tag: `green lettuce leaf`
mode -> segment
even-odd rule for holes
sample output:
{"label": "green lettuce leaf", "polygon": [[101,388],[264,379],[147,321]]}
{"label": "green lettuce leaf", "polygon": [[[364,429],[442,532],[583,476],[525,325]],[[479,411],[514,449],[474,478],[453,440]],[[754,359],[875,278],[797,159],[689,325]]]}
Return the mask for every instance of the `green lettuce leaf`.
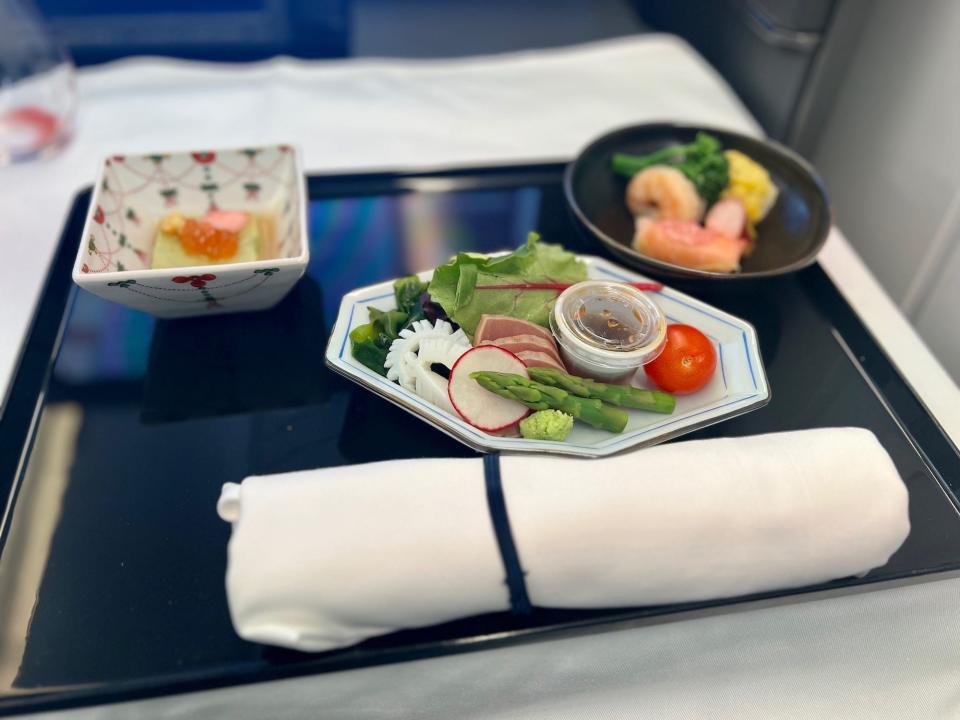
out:
{"label": "green lettuce leaf", "polygon": [[507,315],[547,326],[549,316],[558,293],[553,290],[475,290],[477,285],[517,284],[542,282],[573,283],[585,280],[587,276],[586,266],[571,253],[560,246],[540,242],[538,233],[530,233],[526,243],[514,252],[501,257],[490,258],[461,252],[450,262],[435,269],[428,291],[433,301],[439,303],[450,317],[472,337],[481,316],[485,314]]}

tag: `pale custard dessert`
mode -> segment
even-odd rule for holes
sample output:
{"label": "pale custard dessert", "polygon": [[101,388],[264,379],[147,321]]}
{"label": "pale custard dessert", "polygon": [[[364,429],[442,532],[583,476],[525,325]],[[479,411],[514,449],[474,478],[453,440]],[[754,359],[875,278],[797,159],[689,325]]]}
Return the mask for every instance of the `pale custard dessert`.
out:
{"label": "pale custard dessert", "polygon": [[180,213],[172,213],[163,218],[159,224],[154,245],[151,265],[153,269],[254,261],[269,256],[270,226],[266,219],[252,213],[216,210],[211,210],[200,218],[188,217]]}

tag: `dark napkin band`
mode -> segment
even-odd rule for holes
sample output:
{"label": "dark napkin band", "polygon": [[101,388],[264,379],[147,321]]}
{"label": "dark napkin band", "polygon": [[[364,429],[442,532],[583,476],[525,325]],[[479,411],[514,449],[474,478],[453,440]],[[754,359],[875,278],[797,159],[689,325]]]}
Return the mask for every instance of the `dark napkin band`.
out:
{"label": "dark napkin band", "polygon": [[525,574],[521,566],[511,530],[501,479],[499,453],[484,454],[484,469],[487,499],[490,514],[505,571],[511,606],[511,611],[515,614],[528,615],[532,609],[524,578]]}

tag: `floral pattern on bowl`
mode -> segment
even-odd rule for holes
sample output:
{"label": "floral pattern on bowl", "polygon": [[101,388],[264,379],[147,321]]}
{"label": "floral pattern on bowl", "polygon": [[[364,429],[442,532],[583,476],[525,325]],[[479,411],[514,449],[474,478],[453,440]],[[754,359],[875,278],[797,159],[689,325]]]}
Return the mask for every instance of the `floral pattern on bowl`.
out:
{"label": "floral pattern on bowl", "polygon": [[[267,147],[107,157],[101,167],[72,277],[80,286],[103,297],[161,317],[179,317],[216,312],[256,310],[275,305],[304,273],[309,256],[304,178],[296,151],[287,144]],[[196,217],[212,209],[235,210],[274,216],[275,236],[266,239],[261,260],[222,264],[200,264],[182,268],[150,269],[150,259],[158,222],[173,211]]]}

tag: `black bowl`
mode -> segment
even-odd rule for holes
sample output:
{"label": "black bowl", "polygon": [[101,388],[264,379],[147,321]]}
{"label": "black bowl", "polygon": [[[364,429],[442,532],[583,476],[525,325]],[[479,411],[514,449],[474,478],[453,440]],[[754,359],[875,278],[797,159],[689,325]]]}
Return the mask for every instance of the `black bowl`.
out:
{"label": "black bowl", "polygon": [[[616,130],[592,142],[567,168],[564,179],[565,196],[581,229],[604,245],[627,264],[645,272],[676,277],[730,280],[768,277],[796,271],[812,263],[825,241],[831,225],[829,200],[822,182],[808,163],[790,150],[777,143],[719,129],[668,124],[644,124]],[[741,272],[725,273],[692,269],[654,259],[631,248],[635,221],[626,206],[624,198],[627,180],[614,174],[611,168],[611,157],[618,152],[645,155],[666,146],[691,143],[698,131],[705,131],[717,137],[725,149],[739,150],[766,168],[779,190],[777,202],[757,228],[757,241],[753,252],[743,258]]]}

